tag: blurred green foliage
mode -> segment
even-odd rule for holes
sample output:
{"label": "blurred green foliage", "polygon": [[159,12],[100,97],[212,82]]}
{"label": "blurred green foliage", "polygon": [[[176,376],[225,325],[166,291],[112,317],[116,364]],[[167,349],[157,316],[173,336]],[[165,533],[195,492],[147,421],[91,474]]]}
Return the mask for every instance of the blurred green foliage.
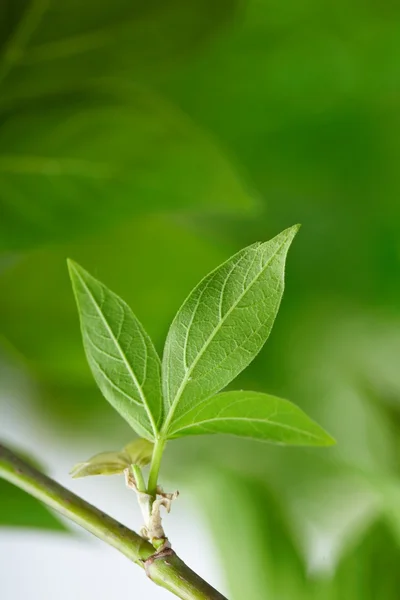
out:
{"label": "blurred green foliage", "polygon": [[64,531],[65,529],[61,523],[40,502],[34,499],[13,485],[2,480],[0,483],[0,526],[15,527],[24,527]]}
{"label": "blurred green foliage", "polygon": [[[246,207],[251,203],[234,171],[214,141],[177,107],[146,86],[161,69],[163,73],[179,58],[193,51],[229,17],[232,7],[229,0],[220,4],[198,1],[191,6],[179,1],[165,5],[157,1],[144,4],[124,0],[81,3],[43,0],[20,2],[8,0],[2,6],[3,42],[0,47],[0,153],[1,249],[17,250],[50,241],[65,239],[137,213],[174,208],[185,210],[208,206],[214,210]],[[177,20],[185,25],[180,36],[176,27]],[[197,186],[193,186],[193,178],[198,178]]]}
{"label": "blurred green foliage", "polygon": [[[0,478],[0,527],[4,526],[11,527],[24,527],[51,530],[60,531],[66,531],[66,528],[54,513],[50,511],[40,502],[12,484]],[[33,464],[31,459],[25,457],[29,464]],[[33,465],[43,471],[41,467],[36,464]],[[19,456],[24,456],[20,452]]]}
{"label": "blurred green foliage", "polygon": [[400,7],[388,0],[351,3],[309,0],[304,3],[252,0],[208,2],[197,0],[69,2],[8,0],[0,5],[0,245],[4,252],[1,259],[0,327],[7,352],[41,389],[36,408],[57,426],[80,436],[97,432],[105,448],[127,432],[97,392],[85,362],[64,260],[68,255],[77,260],[128,301],[161,350],[168,325],[186,292],[207,272],[238,249],[257,240],[266,240],[295,221],[304,224],[288,263],[286,295],[271,338],[259,357],[232,387],[268,391],[296,402],[337,437],[337,448],[326,450],[283,450],[232,439],[200,439],[170,443],[163,475],[202,493],[234,598],[280,598],[284,600],[397,597],[400,532],[399,438],[400,428],[400,277],[400,121],[399,117]]}

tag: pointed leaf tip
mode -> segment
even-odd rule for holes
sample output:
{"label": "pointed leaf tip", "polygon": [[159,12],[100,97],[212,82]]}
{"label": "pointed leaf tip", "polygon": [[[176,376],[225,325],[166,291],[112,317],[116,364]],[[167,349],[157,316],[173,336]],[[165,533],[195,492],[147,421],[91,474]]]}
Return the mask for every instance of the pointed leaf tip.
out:
{"label": "pointed leaf tip", "polygon": [[301,227],[301,224],[296,224],[294,225],[289,227],[284,230],[279,234],[275,237],[277,238],[275,239],[286,238],[289,244],[290,244],[299,231]]}
{"label": "pointed leaf tip", "polygon": [[298,233],[302,226],[302,224],[298,223],[293,226],[293,229],[295,233],[295,235]]}

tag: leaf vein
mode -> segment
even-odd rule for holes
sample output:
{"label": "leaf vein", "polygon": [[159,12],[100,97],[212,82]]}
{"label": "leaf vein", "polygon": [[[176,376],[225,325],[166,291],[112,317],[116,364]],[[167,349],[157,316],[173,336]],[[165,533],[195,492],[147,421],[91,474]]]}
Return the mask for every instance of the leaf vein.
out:
{"label": "leaf vein", "polygon": [[258,279],[265,271],[286,243],[285,239],[276,249],[268,259],[263,267],[251,281],[247,287],[245,288],[225,314],[224,318],[217,325],[209,336],[188,370],[183,378],[173,402],[172,403],[165,427],[168,427],[173,417],[174,412],[191,374],[212,340],[220,330],[223,324],[236,307]]}
{"label": "leaf vein", "polygon": [[247,422],[251,423],[254,428],[256,423],[273,425],[280,428],[296,432],[314,439],[319,439],[319,436],[295,427],[277,422],[269,419],[256,418],[240,417],[220,417],[216,418],[212,418],[197,422],[191,424],[180,428],[171,432],[173,434],[198,426],[202,427],[206,424],[212,424],[212,422],[219,422],[234,421]]}
{"label": "leaf vein", "polygon": [[117,384],[112,380],[94,356],[92,355],[90,359],[94,362],[96,367],[109,385],[133,403],[140,407],[143,407],[142,403],[136,400],[130,395],[126,392]]}
{"label": "leaf vein", "polygon": [[116,347],[135,386],[137,390],[142,403],[146,411],[155,435],[157,434],[157,428],[153,416],[149,407],[147,404],[146,398],[140,385],[127,358],[106,318],[104,316],[95,298],[84,280],[78,271],[76,271],[77,275],[98,313],[98,314]]}

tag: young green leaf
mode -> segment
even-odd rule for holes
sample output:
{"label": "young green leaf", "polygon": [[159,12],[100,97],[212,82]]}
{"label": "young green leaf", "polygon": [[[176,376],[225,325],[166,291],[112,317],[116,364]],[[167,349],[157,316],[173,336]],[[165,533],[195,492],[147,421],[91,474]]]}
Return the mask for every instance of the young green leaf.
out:
{"label": "young green leaf", "polygon": [[294,226],[284,231],[269,242],[255,244],[242,250],[204,278],[192,292],[178,312],[170,328],[166,342],[163,361],[163,383],[166,418],[164,427],[167,432],[178,418],[223,388],[247,366],[261,349],[269,335],[278,311],[284,288],[284,274],[286,255],[299,226]]}
{"label": "young green leaf", "polygon": [[168,437],[175,438],[191,435],[222,433],[252,438],[267,442],[285,445],[327,446],[333,444],[334,440],[317,424],[295,405],[285,400],[259,392],[243,391],[230,391],[221,393],[208,399],[199,406],[194,407],[174,422]]}
{"label": "young green leaf", "polygon": [[131,463],[128,455],[122,452],[104,452],[94,456],[89,459],[74,466],[70,473],[73,478],[77,478],[98,475],[111,475],[123,473],[124,470],[129,467]]}
{"label": "young green leaf", "polygon": [[151,459],[154,445],[148,440],[139,437],[119,451],[103,452],[96,455],[85,461],[74,466],[70,472],[71,476],[75,478],[97,475],[110,475],[119,474],[132,465],[143,467],[149,464]]}
{"label": "young green leaf", "polygon": [[162,404],[160,366],[160,360],[149,337],[126,303],[73,261],[68,261],[69,270],[78,308],[84,345],[88,361],[95,379],[104,396],[129,424],[143,437],[153,439],[157,434],[162,414]]}
{"label": "young green leaf", "polygon": [[138,438],[133,441],[126,446],[123,451],[129,458],[130,463],[138,466],[143,467],[149,464],[151,460],[153,452],[154,444],[143,438]]}

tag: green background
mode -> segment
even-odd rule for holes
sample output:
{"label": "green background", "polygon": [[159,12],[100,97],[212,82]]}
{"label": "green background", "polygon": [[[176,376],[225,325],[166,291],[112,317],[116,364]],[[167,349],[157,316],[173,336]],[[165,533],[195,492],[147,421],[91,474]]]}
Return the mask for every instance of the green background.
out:
{"label": "green background", "polygon": [[[33,408],[48,426],[72,439],[95,438],[93,453],[128,442],[129,430],[97,392],[84,357],[76,311],[64,260],[69,255],[127,300],[161,350],[170,320],[188,292],[203,275],[246,244],[266,240],[297,221],[303,225],[289,256],[285,299],[267,347],[231,387],[271,392],[294,401],[336,437],[338,445],[330,450],[285,449],[223,437],[171,442],[164,460],[164,477],[176,485],[186,485],[201,497],[233,599],[279,600],[399,598],[400,522],[399,436],[400,426],[400,6],[388,0],[362,2],[265,0],[85,0],[3,0],[0,5],[0,304],[1,357],[35,388]],[[27,525],[6,509],[16,505],[7,486],[1,490],[1,523]],[[45,514],[32,512],[32,524],[58,527]]]}

